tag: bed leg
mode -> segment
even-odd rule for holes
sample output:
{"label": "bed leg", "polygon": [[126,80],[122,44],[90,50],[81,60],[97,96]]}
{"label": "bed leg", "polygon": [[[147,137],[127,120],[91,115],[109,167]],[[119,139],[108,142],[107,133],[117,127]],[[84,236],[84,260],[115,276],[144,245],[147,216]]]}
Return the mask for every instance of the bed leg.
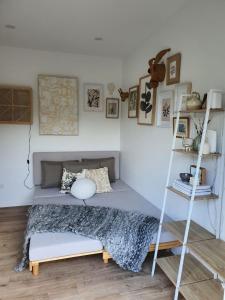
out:
{"label": "bed leg", "polygon": [[105,264],[108,264],[109,258],[108,252],[104,251],[103,252],[103,260]]}
{"label": "bed leg", "polygon": [[39,263],[36,263],[36,262],[32,264],[32,272],[33,276],[38,276],[39,272]]}

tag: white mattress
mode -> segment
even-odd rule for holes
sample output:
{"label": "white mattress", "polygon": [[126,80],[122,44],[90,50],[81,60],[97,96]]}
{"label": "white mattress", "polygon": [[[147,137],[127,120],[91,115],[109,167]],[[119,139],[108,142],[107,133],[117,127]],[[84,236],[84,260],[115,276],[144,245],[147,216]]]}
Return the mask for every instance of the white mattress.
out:
{"label": "white mattress", "polygon": [[[79,253],[97,251],[102,249],[101,243],[97,240],[95,240],[70,233],[39,233],[32,236],[31,238],[29,255],[31,260],[41,260],[60,256],[64,256]],[[109,193],[96,194],[91,198],[85,201],[87,205],[113,207],[126,210],[134,210],[159,218],[160,216],[160,211],[153,205],[132,189],[126,184],[120,180],[118,180],[112,184],[113,191]],[[80,205],[84,205],[84,202],[68,194],[61,194],[58,189],[54,188],[44,189],[37,187],[34,194],[33,200],[34,204],[43,204]],[[173,241],[177,239],[169,232],[163,231],[162,233],[160,242]],[[155,234],[152,243],[156,242],[157,233]],[[167,216],[166,221],[170,220]]]}

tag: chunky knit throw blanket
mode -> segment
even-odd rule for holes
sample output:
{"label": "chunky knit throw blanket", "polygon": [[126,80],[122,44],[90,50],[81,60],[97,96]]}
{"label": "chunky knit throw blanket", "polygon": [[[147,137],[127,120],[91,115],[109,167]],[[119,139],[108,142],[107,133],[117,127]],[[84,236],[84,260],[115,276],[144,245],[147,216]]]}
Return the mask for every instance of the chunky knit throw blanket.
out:
{"label": "chunky knit throw blanket", "polygon": [[23,251],[23,257],[15,271],[22,271],[28,265],[29,257],[29,244],[32,234],[47,232],[69,232],[82,235],[91,238],[100,240],[105,249],[107,250],[118,265],[124,269],[130,270],[134,272],[140,271],[149,249],[150,244],[154,234],[158,228],[158,219],[136,212],[129,212],[113,208],[89,206],[71,205],[34,205],[28,211],[29,215],[27,227],[25,234],[25,239]]}

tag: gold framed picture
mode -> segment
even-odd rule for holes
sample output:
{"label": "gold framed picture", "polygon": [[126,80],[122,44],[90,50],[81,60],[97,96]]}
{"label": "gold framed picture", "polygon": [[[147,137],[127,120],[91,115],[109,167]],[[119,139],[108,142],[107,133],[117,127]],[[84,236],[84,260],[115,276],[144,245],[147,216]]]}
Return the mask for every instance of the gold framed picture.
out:
{"label": "gold framed picture", "polygon": [[181,59],[181,53],[178,53],[174,55],[167,58],[166,78],[166,84],[169,85],[175,84],[180,82],[180,77]]}
{"label": "gold framed picture", "polygon": [[[178,127],[177,136],[175,137],[180,138],[189,138],[190,134],[190,119],[187,117],[180,117]],[[175,130],[176,122],[177,118],[175,117],[173,117],[173,134]]]}
{"label": "gold framed picture", "polygon": [[139,86],[137,85],[135,86],[134,86],[129,89],[128,106],[128,118],[137,118],[137,112],[138,98],[138,94]]}

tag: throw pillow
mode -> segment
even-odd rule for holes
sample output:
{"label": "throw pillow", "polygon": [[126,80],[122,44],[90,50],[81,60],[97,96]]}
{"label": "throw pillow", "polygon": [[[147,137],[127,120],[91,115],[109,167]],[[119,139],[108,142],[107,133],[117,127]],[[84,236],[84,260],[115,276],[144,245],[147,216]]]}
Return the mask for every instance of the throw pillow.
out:
{"label": "throw pillow", "polygon": [[108,168],[106,167],[102,168],[96,169],[89,169],[91,170],[85,169],[83,170],[84,172],[85,177],[93,180],[96,184],[96,193],[99,193],[110,192],[112,189],[110,185],[108,173]]}
{"label": "throw pillow", "polygon": [[84,178],[84,172],[76,173],[71,172],[65,168],[63,168],[63,173],[61,183],[61,193],[70,193],[71,189],[71,188],[73,184],[76,180],[76,179],[80,178]]}
{"label": "throw pillow", "polygon": [[95,193],[96,191],[96,185],[94,181],[90,179],[86,178],[80,178],[82,179],[77,179],[72,185],[71,190],[71,194],[75,197],[79,199],[84,200],[91,198]]}
{"label": "throw pillow", "polygon": [[107,167],[108,169],[109,178],[110,182],[115,182],[116,178],[115,171],[115,158],[113,157],[107,157],[105,158],[96,158],[92,159],[84,158],[83,157],[82,162],[87,163],[91,163],[96,162],[94,163],[99,163],[99,168]]}

